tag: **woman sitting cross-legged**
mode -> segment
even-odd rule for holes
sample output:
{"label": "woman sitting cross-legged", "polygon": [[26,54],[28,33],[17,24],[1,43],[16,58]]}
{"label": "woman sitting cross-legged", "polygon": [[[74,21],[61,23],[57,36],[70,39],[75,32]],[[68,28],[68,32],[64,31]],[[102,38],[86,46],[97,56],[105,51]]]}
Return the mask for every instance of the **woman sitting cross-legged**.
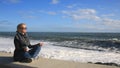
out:
{"label": "woman sitting cross-legged", "polygon": [[44,44],[42,42],[34,45],[31,45],[28,37],[26,29],[27,29],[26,24],[22,23],[20,24],[18,24],[16,34],[14,38],[14,43],[15,47],[14,54],[13,59],[14,57],[14,61],[24,62],[28,63],[32,62],[32,59],[30,58],[35,58],[39,53],[41,49],[41,46]]}

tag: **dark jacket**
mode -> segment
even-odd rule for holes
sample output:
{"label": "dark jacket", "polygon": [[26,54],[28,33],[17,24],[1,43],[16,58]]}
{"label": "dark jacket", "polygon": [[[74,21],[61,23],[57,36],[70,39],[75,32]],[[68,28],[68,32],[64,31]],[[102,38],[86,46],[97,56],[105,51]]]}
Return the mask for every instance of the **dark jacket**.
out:
{"label": "dark jacket", "polygon": [[29,47],[31,47],[31,45],[27,34],[22,35],[24,34],[17,32],[16,33],[16,34],[14,38],[15,51],[16,50],[24,50],[24,48]]}
{"label": "dark jacket", "polygon": [[25,51],[24,48],[28,47],[31,48],[32,47],[29,40],[28,35],[26,34],[23,35],[22,33],[18,32],[16,32],[16,34],[14,38],[15,51],[14,52],[14,58],[23,57],[25,56],[23,56]]}

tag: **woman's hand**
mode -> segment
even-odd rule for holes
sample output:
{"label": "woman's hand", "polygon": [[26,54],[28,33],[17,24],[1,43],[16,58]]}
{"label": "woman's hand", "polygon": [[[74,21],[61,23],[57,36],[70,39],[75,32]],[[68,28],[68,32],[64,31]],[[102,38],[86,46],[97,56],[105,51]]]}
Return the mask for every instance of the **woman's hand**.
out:
{"label": "woman's hand", "polygon": [[38,43],[40,46],[43,46],[44,44],[45,43],[42,42]]}
{"label": "woman's hand", "polygon": [[28,52],[30,50],[27,46],[25,49],[24,47],[24,51]]}

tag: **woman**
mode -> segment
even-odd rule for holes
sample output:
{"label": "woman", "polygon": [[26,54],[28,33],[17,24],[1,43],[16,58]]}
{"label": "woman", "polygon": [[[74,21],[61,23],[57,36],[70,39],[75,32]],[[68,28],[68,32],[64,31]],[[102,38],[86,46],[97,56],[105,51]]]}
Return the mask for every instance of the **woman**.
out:
{"label": "woman", "polygon": [[27,34],[27,29],[26,24],[22,23],[20,24],[18,24],[16,34],[14,38],[14,42],[15,48],[13,59],[14,57],[14,61],[24,62],[28,63],[32,62],[32,59],[30,58],[35,58],[37,56],[41,49],[41,46],[44,44],[42,42],[34,45],[31,45]]}

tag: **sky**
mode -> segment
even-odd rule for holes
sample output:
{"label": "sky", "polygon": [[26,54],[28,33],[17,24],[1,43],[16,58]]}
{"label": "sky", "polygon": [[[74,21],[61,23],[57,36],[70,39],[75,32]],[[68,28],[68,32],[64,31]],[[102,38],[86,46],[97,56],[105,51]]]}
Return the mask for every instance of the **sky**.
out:
{"label": "sky", "polygon": [[29,32],[120,32],[120,0],[0,0],[0,31],[16,31],[16,26],[20,23],[25,23],[27,26]]}

